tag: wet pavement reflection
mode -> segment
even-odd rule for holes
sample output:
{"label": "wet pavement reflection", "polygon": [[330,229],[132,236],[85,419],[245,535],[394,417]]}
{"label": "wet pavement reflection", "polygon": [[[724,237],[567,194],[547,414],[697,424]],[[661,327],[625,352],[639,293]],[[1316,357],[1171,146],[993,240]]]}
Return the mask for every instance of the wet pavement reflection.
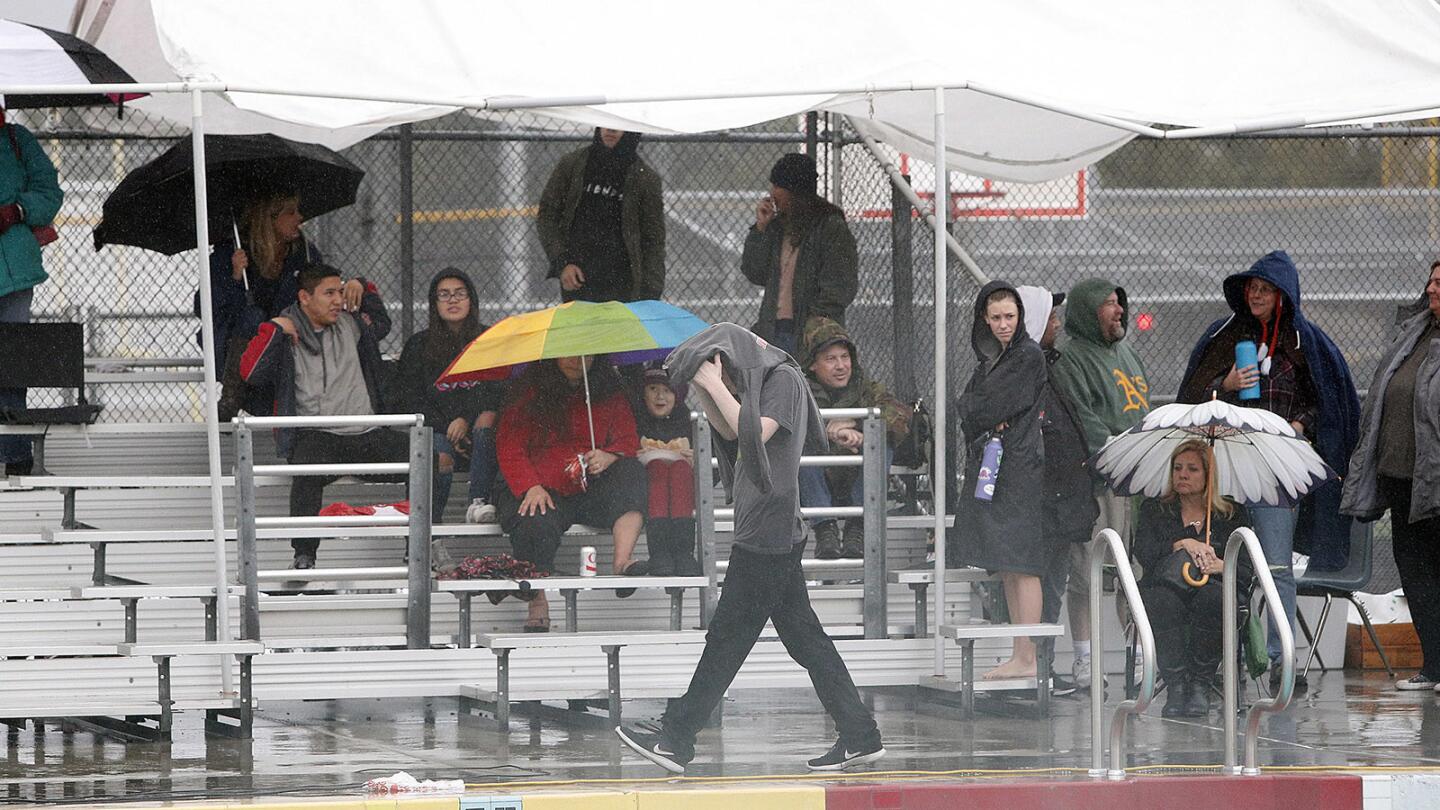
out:
{"label": "wet pavement reflection", "polygon": [[[516,714],[509,734],[500,734],[491,717],[462,714],[453,698],[290,702],[265,704],[258,710],[252,742],[204,737],[201,717],[180,715],[171,743],[129,742],[57,725],[8,727],[4,762],[0,766],[0,802],[73,802],[101,799],[189,799],[355,792],[366,779],[405,770],[421,779],[463,779],[469,783],[514,783],[543,779],[656,777],[657,770],[625,753],[598,710],[576,722]],[[890,755],[882,764],[886,769],[933,771],[1088,767],[1090,761],[1089,702],[1084,694],[1055,700],[1051,718],[1035,719],[1028,703],[983,700],[975,720],[965,720],[957,708],[925,701],[913,688],[863,690],[876,712]],[[1311,690],[1285,713],[1262,723],[1261,765],[1395,765],[1440,767],[1440,704],[1432,692],[1396,692],[1383,674],[1311,673]],[[725,703],[723,725],[702,732],[691,776],[781,775],[803,773],[803,760],[826,750],[836,734],[812,692],[800,688],[769,692],[737,692]],[[1219,709],[1203,722],[1164,720],[1158,715],[1164,696],[1130,727],[1131,765],[1217,765],[1224,756]],[[626,702],[626,721],[655,718],[664,708],[658,701]],[[1120,697],[1112,686],[1106,717]]]}

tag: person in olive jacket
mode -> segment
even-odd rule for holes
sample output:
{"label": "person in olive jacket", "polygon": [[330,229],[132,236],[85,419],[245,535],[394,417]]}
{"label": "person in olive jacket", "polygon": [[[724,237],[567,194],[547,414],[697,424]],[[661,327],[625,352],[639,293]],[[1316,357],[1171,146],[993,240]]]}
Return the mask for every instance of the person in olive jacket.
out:
{"label": "person in olive jacket", "polygon": [[816,195],[818,176],[814,160],[805,154],[793,153],[784,155],[770,171],[771,193],[757,206],[756,219],[747,236],[742,253],[742,272],[751,283],[765,288],[754,332],[793,356],[810,317],[824,316],[844,325],[845,311],[856,295],[858,284],[858,257],[855,238],[846,224],[843,210]]}
{"label": "person in olive jacket", "polygon": [[[25,323],[30,320],[34,288],[47,279],[41,260],[41,246],[33,229],[50,225],[60,208],[63,198],[54,166],[32,133],[21,125],[5,122],[4,98],[0,96],[0,166],[0,323]],[[0,440],[0,462],[4,462],[7,475],[29,474],[33,465],[30,437],[4,435]],[[0,388],[0,408],[24,408],[27,402],[24,388]]]}
{"label": "person in olive jacket", "polygon": [[636,151],[641,134],[597,127],[591,145],[565,155],[553,170],[541,196],[537,220],[540,238],[549,264],[548,277],[560,280],[562,301],[582,300],[595,302],[661,299],[665,284],[665,228],[661,177]]}

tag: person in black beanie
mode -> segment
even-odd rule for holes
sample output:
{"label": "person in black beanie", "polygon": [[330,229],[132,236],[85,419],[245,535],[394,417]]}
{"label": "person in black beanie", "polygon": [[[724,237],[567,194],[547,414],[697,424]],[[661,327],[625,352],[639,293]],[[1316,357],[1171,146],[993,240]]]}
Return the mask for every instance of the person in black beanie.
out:
{"label": "person in black beanie", "polygon": [[563,156],[547,181],[539,204],[538,221],[539,235],[549,264],[548,277],[560,280],[562,300],[611,301],[658,299],[663,295],[665,279],[665,225],[660,175],[636,153],[641,134],[596,127],[591,145]]}
{"label": "person in black beanie", "polygon": [[855,240],[846,223],[843,211],[816,194],[818,175],[814,160],[805,154],[793,153],[784,155],[770,171],[771,192],[757,206],[755,222],[746,238],[741,263],[742,272],[749,281],[764,288],[759,317],[752,331],[794,356],[797,346],[797,336],[803,333],[808,318],[823,316],[843,325],[846,307],[854,300],[858,284],[858,258]]}

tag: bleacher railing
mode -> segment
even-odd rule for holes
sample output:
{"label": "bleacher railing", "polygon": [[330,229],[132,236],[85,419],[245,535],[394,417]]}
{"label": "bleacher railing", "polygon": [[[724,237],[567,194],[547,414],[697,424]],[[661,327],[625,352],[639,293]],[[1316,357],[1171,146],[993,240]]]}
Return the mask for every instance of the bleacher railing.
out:
{"label": "bleacher railing", "polygon": [[[864,533],[864,561],[828,560],[837,568],[862,567],[863,597],[862,625],[866,639],[886,638],[888,632],[886,545],[887,530],[886,509],[888,470],[886,464],[886,427],[878,408],[852,408],[848,409],[821,409],[821,415],[825,420],[848,419],[861,420],[864,439],[859,455],[803,455],[800,461],[801,467],[861,466],[863,502],[861,506],[802,507],[801,514],[806,518],[862,518]],[[712,584],[704,590],[701,601],[701,626],[706,627],[718,597],[718,574],[722,564],[715,559],[716,520],[733,520],[733,508],[715,508],[712,470],[716,467],[709,423],[702,412],[692,412],[693,430],[692,442],[696,474],[696,510],[702,572]]]}
{"label": "bleacher railing", "polygon": [[[1126,763],[1125,734],[1129,717],[1143,713],[1155,694],[1156,661],[1154,637],[1145,606],[1140,596],[1136,580],[1129,564],[1129,555],[1119,535],[1114,529],[1104,528],[1095,535],[1097,543],[1089,558],[1089,610],[1092,648],[1097,652],[1091,671],[1090,694],[1091,698],[1092,763],[1088,775],[1094,778],[1124,779]],[[1142,663],[1142,676],[1139,693],[1135,699],[1122,701],[1115,709],[1109,738],[1110,766],[1107,771],[1104,766],[1104,668],[1101,662],[1104,650],[1102,605],[1103,595],[1103,568],[1107,557],[1114,561],[1118,579],[1137,631]]]}
{"label": "bleacher railing", "polygon": [[[261,640],[257,526],[323,526],[336,528],[336,535],[355,525],[408,525],[406,566],[281,572],[285,575],[266,575],[266,579],[302,580],[325,576],[388,578],[404,573],[408,580],[406,635],[408,649],[422,649],[430,647],[431,559],[431,473],[433,437],[421,414],[393,415],[288,417],[235,417],[237,512],[236,522],[241,585],[245,588],[242,610],[242,639]],[[256,518],[255,475],[284,476],[337,476],[380,474],[406,474],[409,517],[322,518],[308,517]],[[254,464],[253,428],[325,428],[338,427],[407,428],[410,436],[407,462],[332,464]]]}
{"label": "bleacher railing", "polygon": [[1236,719],[1238,711],[1238,651],[1239,647],[1237,589],[1239,559],[1242,552],[1249,556],[1270,616],[1286,616],[1259,540],[1251,528],[1241,527],[1232,532],[1224,550],[1223,592],[1224,698],[1225,758],[1223,772],[1227,774],[1252,776],[1261,774],[1257,762],[1257,746],[1260,720],[1264,714],[1280,712],[1287,708],[1293,695],[1294,683],[1294,636],[1287,621],[1274,622],[1271,629],[1278,631],[1281,643],[1281,677],[1278,690],[1272,698],[1257,700],[1249,709],[1246,721],[1244,767],[1237,766],[1236,733]]}

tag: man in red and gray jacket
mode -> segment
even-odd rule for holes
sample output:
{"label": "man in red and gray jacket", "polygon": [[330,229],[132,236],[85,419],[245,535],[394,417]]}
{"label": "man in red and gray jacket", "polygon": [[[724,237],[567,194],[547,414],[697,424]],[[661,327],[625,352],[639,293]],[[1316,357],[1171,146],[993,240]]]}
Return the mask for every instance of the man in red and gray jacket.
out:
{"label": "man in red and gray jacket", "polygon": [[[318,262],[305,267],[299,274],[298,302],[261,326],[242,354],[241,375],[250,384],[273,384],[276,394],[274,414],[279,416],[368,415],[382,412],[380,392],[381,357],[378,344],[392,325],[374,285],[367,283],[357,312],[346,311],[340,271]],[[409,459],[408,438],[403,432],[373,427],[336,427],[319,429],[282,428],[277,431],[277,449],[291,464],[393,462]],[[336,478],[321,476],[295,476],[291,484],[290,513],[296,516],[316,515],[321,508],[324,487]],[[294,569],[314,568],[318,539],[293,539]]]}

